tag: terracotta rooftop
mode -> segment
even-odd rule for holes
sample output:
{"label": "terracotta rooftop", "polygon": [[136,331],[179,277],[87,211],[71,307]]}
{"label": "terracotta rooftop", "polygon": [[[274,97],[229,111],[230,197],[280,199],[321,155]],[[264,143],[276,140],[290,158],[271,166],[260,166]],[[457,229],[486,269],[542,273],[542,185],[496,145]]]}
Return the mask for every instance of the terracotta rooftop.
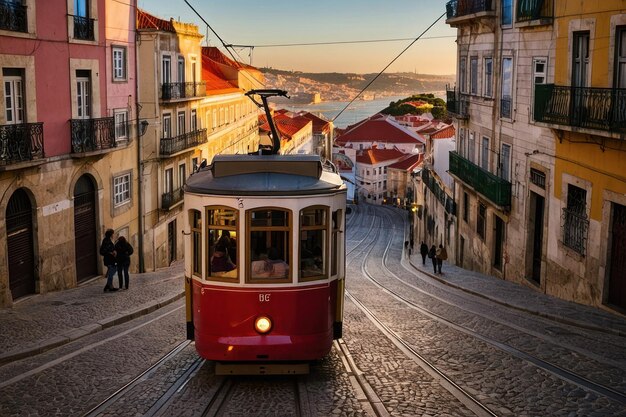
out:
{"label": "terracotta rooftop", "polygon": [[401,158],[405,154],[396,148],[392,149],[374,149],[376,148],[364,150],[357,154],[357,162],[360,163],[371,165],[377,164],[381,162],[397,159]]}
{"label": "terracotta rooftop", "polygon": [[389,118],[384,118],[368,119],[348,130],[336,139],[336,143],[341,146],[349,142],[381,142],[397,144],[421,144],[426,141],[420,135],[393,121]]}
{"label": "terracotta rooftop", "polygon": [[407,156],[399,161],[393,164],[388,166],[388,168],[397,169],[405,171],[411,171],[423,163],[423,154],[412,154]]}
{"label": "terracotta rooftop", "polygon": [[[275,114],[274,119],[275,125],[283,139],[291,139],[296,134],[307,126],[311,121],[303,117],[299,116],[292,118],[283,114]],[[259,129],[262,131],[269,132],[270,128],[265,115],[259,115]]]}
{"label": "terracotta rooftop", "polygon": [[456,132],[455,133],[455,129],[453,125],[449,125],[432,134],[431,137],[433,139],[449,139],[454,137]]}
{"label": "terracotta rooftop", "polygon": [[330,132],[331,122],[328,121],[316,115],[309,112],[303,112],[305,111],[299,113],[299,115],[308,119],[313,122],[313,132],[319,134],[324,134]]}
{"label": "terracotta rooftop", "polygon": [[137,9],[137,29],[154,29],[164,31],[172,32],[176,32],[171,20],[166,20],[160,19],[140,9]]}
{"label": "terracotta rooftop", "polygon": [[202,47],[202,54],[203,58],[206,57],[220,64],[232,67],[232,68],[253,70],[258,72],[258,69],[254,67],[234,60],[228,57],[223,53],[216,47]]}

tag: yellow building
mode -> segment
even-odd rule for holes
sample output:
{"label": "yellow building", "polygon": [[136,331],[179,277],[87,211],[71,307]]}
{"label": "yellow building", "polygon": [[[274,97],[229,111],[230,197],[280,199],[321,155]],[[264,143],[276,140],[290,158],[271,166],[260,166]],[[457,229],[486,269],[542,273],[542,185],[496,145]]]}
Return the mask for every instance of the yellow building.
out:
{"label": "yellow building", "polygon": [[607,0],[600,2],[555,1],[554,39],[555,55],[553,83],[535,86],[534,119],[538,126],[549,127],[554,135],[554,181],[550,195],[545,292],[569,300],[624,312],[626,308],[626,37],[626,3],[622,0]]}

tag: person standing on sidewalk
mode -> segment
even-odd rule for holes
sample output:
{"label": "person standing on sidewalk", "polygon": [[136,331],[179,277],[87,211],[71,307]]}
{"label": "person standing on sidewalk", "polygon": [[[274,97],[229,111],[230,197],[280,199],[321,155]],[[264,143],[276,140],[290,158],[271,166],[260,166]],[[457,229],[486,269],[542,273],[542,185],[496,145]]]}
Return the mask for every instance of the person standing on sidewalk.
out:
{"label": "person standing on sidewalk", "polygon": [[445,248],[444,248],[442,244],[440,244],[436,251],[436,256],[438,273],[442,275],[442,270],[441,272],[443,260],[447,260],[447,252]]}
{"label": "person standing on sidewalk", "polygon": [[116,257],[118,277],[119,281],[119,289],[122,289],[124,287],[127,291],[129,287],[129,273],[130,257],[133,252],[133,247],[127,241],[124,236],[120,236],[115,244]]}
{"label": "person standing on sidewalk", "polygon": [[111,229],[106,230],[104,239],[102,241],[99,251],[103,258],[103,263],[107,268],[106,275],[107,279],[106,284],[104,288],[104,292],[111,291],[117,291],[117,288],[112,287],[112,283],[113,277],[116,271],[116,255],[115,246],[112,239],[114,233],[115,232]]}
{"label": "person standing on sidewalk", "polygon": [[428,257],[432,260],[434,271],[434,273],[437,273],[437,266],[436,249],[435,245],[432,245],[428,253]]}
{"label": "person standing on sidewalk", "polygon": [[424,241],[422,241],[420,247],[420,253],[422,257],[423,263],[423,265],[426,265],[426,259],[429,250],[427,245],[426,245]]}

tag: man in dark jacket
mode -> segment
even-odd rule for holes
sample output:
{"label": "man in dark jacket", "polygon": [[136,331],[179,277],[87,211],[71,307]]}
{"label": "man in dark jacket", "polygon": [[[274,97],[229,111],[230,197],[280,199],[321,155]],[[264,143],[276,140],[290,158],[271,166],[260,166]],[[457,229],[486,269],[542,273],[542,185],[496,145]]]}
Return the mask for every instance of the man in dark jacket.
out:
{"label": "man in dark jacket", "polygon": [[133,248],[131,244],[127,242],[126,238],[124,236],[120,236],[115,244],[116,259],[119,283],[119,289],[123,289],[123,285],[127,291],[129,287],[129,275],[130,257],[133,253]]}
{"label": "man in dark jacket", "polygon": [[426,257],[428,254],[429,249],[427,245],[426,245],[424,241],[422,241],[420,247],[420,253],[422,257],[423,263],[423,265],[426,265]]}
{"label": "man in dark jacket", "polygon": [[112,237],[114,233],[113,229],[109,229],[105,232],[105,236],[101,244],[100,249],[100,253],[103,257],[103,263],[107,268],[106,275],[107,279],[106,284],[104,288],[104,292],[111,291],[117,291],[117,288],[112,287],[112,282],[114,274],[117,270],[116,265],[116,253],[114,244],[112,240]]}

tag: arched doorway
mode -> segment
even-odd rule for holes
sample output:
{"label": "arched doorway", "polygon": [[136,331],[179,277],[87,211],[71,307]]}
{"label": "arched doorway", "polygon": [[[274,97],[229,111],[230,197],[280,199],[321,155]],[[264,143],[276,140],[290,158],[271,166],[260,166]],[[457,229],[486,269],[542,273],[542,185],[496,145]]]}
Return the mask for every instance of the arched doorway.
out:
{"label": "arched doorway", "polygon": [[95,198],[96,194],[94,183],[89,176],[83,175],[78,180],[74,188],[74,218],[76,278],[78,282],[97,275],[97,263],[98,259],[97,248],[96,223],[96,202]]}
{"label": "arched doorway", "polygon": [[31,202],[25,190],[19,189],[13,193],[9,200],[6,212],[7,245],[8,253],[9,281],[10,289],[13,299],[16,299],[31,294],[35,293],[36,287],[34,267],[33,228],[33,214]]}

